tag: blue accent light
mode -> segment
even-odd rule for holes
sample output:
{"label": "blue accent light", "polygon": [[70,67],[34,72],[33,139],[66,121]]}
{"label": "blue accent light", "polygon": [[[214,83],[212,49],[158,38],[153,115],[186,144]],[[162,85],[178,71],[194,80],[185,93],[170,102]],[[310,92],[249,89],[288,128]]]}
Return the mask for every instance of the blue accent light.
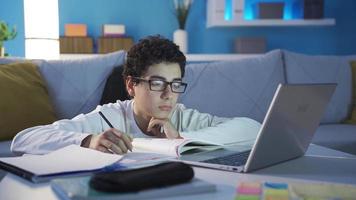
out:
{"label": "blue accent light", "polygon": [[253,10],[252,6],[248,5],[246,7],[245,5],[244,12],[244,19],[247,20],[253,20],[254,18]]}
{"label": "blue accent light", "polygon": [[232,16],[233,10],[232,0],[225,0],[225,4],[224,17],[225,20],[228,21],[232,20]]}
{"label": "blue accent light", "polygon": [[292,4],[293,2],[288,1],[290,2],[285,2],[284,11],[283,19],[286,20],[294,19],[293,18],[292,8]]}
{"label": "blue accent light", "polygon": [[291,5],[287,3],[285,3],[284,8],[283,19],[287,20],[289,19],[293,19],[293,15]]}

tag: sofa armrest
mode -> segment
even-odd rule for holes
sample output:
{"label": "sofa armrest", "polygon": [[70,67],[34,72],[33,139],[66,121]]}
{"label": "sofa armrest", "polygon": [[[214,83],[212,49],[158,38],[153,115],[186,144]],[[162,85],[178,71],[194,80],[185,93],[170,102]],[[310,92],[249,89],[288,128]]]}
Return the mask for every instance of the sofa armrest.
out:
{"label": "sofa armrest", "polygon": [[0,157],[5,157],[16,156],[15,154],[11,152],[10,148],[11,144],[11,140],[6,140],[8,141],[0,141]]}

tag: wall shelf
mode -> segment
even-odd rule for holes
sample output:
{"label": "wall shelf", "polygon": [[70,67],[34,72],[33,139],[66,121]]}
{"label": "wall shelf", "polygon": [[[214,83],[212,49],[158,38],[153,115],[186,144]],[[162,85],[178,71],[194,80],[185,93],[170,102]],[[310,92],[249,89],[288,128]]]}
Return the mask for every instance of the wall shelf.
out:
{"label": "wall shelf", "polygon": [[327,18],[329,19],[295,19],[291,20],[273,19],[266,19],[248,20],[240,21],[233,23],[225,22],[227,23],[222,23],[214,25],[210,25],[209,27],[215,27],[242,26],[332,26],[336,24],[335,19],[331,18]]}
{"label": "wall shelf", "polygon": [[[332,26],[336,23],[334,18],[327,18],[307,19],[303,18],[303,15],[296,14],[294,15],[292,14],[293,10],[290,9],[290,5],[288,6],[284,5],[283,17],[279,19],[259,19],[258,15],[253,13],[257,11],[248,3],[246,4],[247,0],[207,0],[207,28],[216,27],[238,27],[245,26],[243,27],[256,26],[319,26]],[[304,9],[302,6],[302,0],[298,0],[300,5],[301,5],[300,9]]]}

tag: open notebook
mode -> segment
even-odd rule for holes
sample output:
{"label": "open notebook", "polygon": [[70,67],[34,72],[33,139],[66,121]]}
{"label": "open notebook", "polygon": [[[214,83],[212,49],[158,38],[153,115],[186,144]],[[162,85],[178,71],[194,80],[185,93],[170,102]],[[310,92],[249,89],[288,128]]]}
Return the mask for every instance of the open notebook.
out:
{"label": "open notebook", "polygon": [[[69,175],[81,175],[104,170],[107,166],[111,166],[121,160],[124,156],[113,154],[109,154],[86,148],[81,147],[77,145],[71,145],[45,155],[27,155],[19,157],[4,157],[0,158],[0,168],[24,178],[32,182],[42,182],[57,177],[61,177]],[[121,166],[117,165],[115,166],[118,168]]]}
{"label": "open notebook", "polygon": [[96,172],[106,171],[123,170],[145,167],[167,161],[172,156],[154,153],[130,152],[124,155],[110,154],[86,148],[81,147],[77,145],[70,145],[45,155],[27,155],[19,157],[0,157],[0,168],[35,183],[39,182],[43,182],[60,177],[87,175]]}
{"label": "open notebook", "polygon": [[156,138],[135,138],[133,141],[133,152],[152,152],[166,155],[170,157],[179,157],[184,154],[193,153],[204,151],[210,151],[219,149],[224,148],[225,145],[212,142],[203,140],[189,139],[178,139]]}

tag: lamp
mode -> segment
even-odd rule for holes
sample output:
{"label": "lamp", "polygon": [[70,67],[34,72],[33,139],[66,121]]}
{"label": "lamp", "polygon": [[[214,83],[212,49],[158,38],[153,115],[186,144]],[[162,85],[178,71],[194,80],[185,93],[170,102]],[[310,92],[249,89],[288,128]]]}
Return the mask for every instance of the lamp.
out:
{"label": "lamp", "polygon": [[25,57],[31,59],[59,59],[59,27],[58,4],[58,0],[24,0],[24,10],[25,32]]}

